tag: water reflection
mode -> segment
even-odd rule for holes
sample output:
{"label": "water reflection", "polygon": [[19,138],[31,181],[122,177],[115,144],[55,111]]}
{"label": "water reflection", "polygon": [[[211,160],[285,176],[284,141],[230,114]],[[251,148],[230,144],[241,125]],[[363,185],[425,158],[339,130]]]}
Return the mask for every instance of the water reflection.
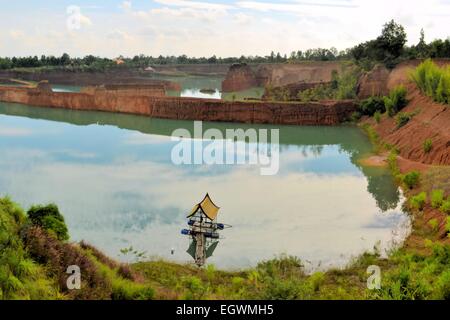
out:
{"label": "water reflection", "polygon": [[[403,232],[408,219],[401,211],[400,204],[401,197],[388,171],[382,168],[366,168],[358,165],[358,158],[371,151],[371,145],[359,129],[352,127],[280,127],[280,174],[272,177],[259,176],[259,168],[250,166],[174,166],[170,160],[170,152],[174,144],[169,137],[173,130],[182,127],[193,131],[193,122],[163,120],[127,115],[61,110],[0,103],[0,195],[8,194],[25,206],[35,203],[57,202],[66,216],[73,240],[86,239],[115,257],[121,248],[131,245],[140,250],[177,261],[191,261],[185,251],[187,247],[186,239],[179,234],[179,229],[184,226],[186,212],[209,191],[222,209],[223,219],[235,227],[224,232],[225,239],[210,262],[222,267],[245,267],[280,253],[293,254],[317,264],[321,261],[325,264],[338,265],[346,262],[350,257],[372,247],[379,240],[385,248],[393,240],[393,232]],[[218,123],[204,123],[205,129],[214,127],[223,131],[228,128],[274,128],[279,126],[266,126]],[[170,254],[171,248],[175,248],[175,255]],[[398,233],[400,240],[404,234]]]}

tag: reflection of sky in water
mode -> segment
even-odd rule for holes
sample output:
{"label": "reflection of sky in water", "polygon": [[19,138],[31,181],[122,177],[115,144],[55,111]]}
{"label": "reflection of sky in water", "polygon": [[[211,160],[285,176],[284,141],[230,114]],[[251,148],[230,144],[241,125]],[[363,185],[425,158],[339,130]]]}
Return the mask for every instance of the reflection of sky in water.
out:
{"label": "reflection of sky in water", "polygon": [[181,97],[192,97],[197,98],[216,99],[221,99],[221,94],[219,90],[217,89],[216,88],[214,93],[207,93],[201,92],[201,90],[202,88],[198,89],[183,89],[180,94]]}
{"label": "reflection of sky in water", "polygon": [[[115,257],[120,249],[131,245],[150,254],[179,261],[191,261],[185,252],[189,241],[179,233],[185,225],[185,215],[208,191],[222,208],[220,220],[234,226],[223,232],[224,238],[210,262],[222,267],[246,267],[281,253],[293,254],[317,264],[320,260],[327,264],[339,265],[346,262],[352,256],[372,248],[378,240],[386,247],[400,225],[408,220],[401,212],[398,196],[386,171],[362,172],[351,160],[349,153],[336,144],[318,146],[289,144],[281,146],[280,173],[275,176],[260,176],[258,166],[175,166],[169,161],[173,143],[168,136],[144,134],[140,132],[99,125],[77,126],[64,123],[0,115],[0,195],[8,194],[25,207],[35,203],[57,202],[66,218],[73,240],[85,239]],[[354,128],[341,128],[352,136]],[[379,207],[383,202],[386,207],[382,212]],[[170,255],[170,248],[175,248],[175,255]],[[318,127],[317,136],[322,133]]]}

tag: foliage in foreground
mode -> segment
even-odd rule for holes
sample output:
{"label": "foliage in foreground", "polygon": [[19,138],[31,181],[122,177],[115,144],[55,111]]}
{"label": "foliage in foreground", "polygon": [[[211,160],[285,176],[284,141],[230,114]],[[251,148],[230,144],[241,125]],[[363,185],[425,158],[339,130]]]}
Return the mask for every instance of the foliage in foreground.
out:
{"label": "foliage in foreground", "polygon": [[[241,271],[220,271],[210,265],[202,269],[188,265],[182,265],[161,261],[142,262],[131,265],[123,265],[112,260],[95,248],[83,242],[79,244],[71,244],[60,240],[52,233],[30,223],[22,210],[8,199],[0,199],[0,299],[154,299],[366,299],[442,299],[450,297],[450,245],[428,242],[429,251],[425,253],[416,253],[402,249],[392,252],[389,260],[381,258],[379,250],[361,255],[345,268],[307,274],[303,262],[295,257],[284,255],[260,263],[254,268]],[[66,289],[65,284],[67,275],[65,272],[68,265],[76,264],[81,267],[83,276],[82,289],[74,292]],[[382,285],[380,290],[367,290],[367,268],[372,265],[378,265],[382,271]],[[437,204],[446,202],[435,192],[431,199]]]}
{"label": "foliage in foreground", "polygon": [[[64,241],[68,236],[59,236],[55,230],[68,230],[61,215],[55,205],[31,207],[26,217],[21,209],[7,198],[0,199],[0,299],[95,299],[152,299],[154,295],[154,288],[136,281],[134,274],[127,267],[111,260],[93,247],[85,244],[71,244]],[[82,278],[81,290],[69,290],[67,286],[68,275],[66,272],[68,267],[73,265],[80,266]],[[49,217],[55,218],[62,223],[46,225],[45,220]]]}

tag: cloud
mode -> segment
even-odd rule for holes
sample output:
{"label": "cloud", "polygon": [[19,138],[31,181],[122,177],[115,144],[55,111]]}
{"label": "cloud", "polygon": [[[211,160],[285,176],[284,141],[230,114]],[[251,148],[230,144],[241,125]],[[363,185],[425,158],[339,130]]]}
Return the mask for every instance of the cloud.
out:
{"label": "cloud", "polygon": [[32,134],[32,131],[28,129],[20,128],[16,128],[0,126],[0,136],[13,137],[19,137],[28,136]]}
{"label": "cloud", "polygon": [[315,47],[334,47],[344,49],[378,36],[384,23],[393,18],[405,26],[411,44],[417,43],[421,28],[425,28],[426,41],[448,37],[448,5],[440,0],[431,0],[426,3],[420,0],[402,1],[380,0],[376,2],[371,0],[335,0],[304,1],[286,0],[276,1],[238,0],[227,2],[172,0],[141,1],[138,8],[134,2],[120,0],[120,11],[106,12],[95,10],[81,16],[81,29],[71,32],[65,28],[67,15],[52,9],[36,14],[30,10],[21,12],[22,19],[13,22],[5,18],[10,13],[7,8],[0,12],[0,28],[11,31],[0,34],[0,51],[6,56],[21,55],[60,54],[67,52],[74,56],[91,54],[115,57],[121,54],[131,56],[138,54],[167,55],[213,56],[267,55],[273,50],[283,54]]}
{"label": "cloud", "polygon": [[119,8],[123,9],[124,11],[128,11],[132,9],[132,2],[130,1],[123,1],[121,5],[119,5]]}
{"label": "cloud", "polygon": [[219,4],[207,2],[188,1],[186,0],[155,0],[154,2],[169,6],[173,6],[180,7],[197,9],[218,10],[227,10],[233,8],[233,6],[223,4]]}
{"label": "cloud", "polygon": [[107,34],[107,36],[109,39],[120,40],[131,40],[133,37],[126,32],[119,29],[116,29]]}
{"label": "cloud", "polygon": [[11,30],[9,33],[10,37],[14,39],[20,39],[24,37],[25,35],[23,31],[19,30]]}
{"label": "cloud", "polygon": [[90,18],[82,14],[80,14],[79,17],[79,19],[81,26],[91,26],[93,24]]}
{"label": "cloud", "polygon": [[246,25],[252,23],[253,19],[253,17],[249,15],[245,14],[241,12],[240,12],[234,15],[234,21],[238,24],[242,25]]}

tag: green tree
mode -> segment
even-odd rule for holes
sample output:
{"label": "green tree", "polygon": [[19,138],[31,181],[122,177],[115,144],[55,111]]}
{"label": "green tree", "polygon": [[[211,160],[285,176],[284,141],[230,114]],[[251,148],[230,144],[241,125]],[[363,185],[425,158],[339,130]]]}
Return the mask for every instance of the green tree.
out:
{"label": "green tree", "polygon": [[30,221],[33,225],[36,225],[53,234],[60,240],[68,240],[69,238],[68,230],[63,216],[59,211],[58,207],[54,204],[50,204],[46,206],[33,206],[28,210],[27,214]]}

